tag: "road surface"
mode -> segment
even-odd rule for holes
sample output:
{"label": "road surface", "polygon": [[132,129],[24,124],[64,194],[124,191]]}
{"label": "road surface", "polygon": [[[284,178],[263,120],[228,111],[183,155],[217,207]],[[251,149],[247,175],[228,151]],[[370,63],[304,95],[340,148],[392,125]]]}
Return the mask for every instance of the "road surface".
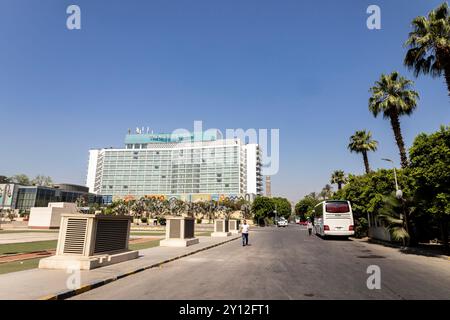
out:
{"label": "road surface", "polygon": [[[160,268],[152,269],[130,276],[72,298],[74,299],[247,299],[446,299],[450,299],[450,261],[438,258],[401,253],[396,249],[359,241],[345,240],[324,240],[315,236],[309,237],[305,228],[291,224],[286,228],[263,228],[250,234],[250,246],[244,248],[239,240],[164,265]],[[381,273],[381,289],[368,290],[367,281],[368,277],[367,268],[372,265],[379,266]]]}

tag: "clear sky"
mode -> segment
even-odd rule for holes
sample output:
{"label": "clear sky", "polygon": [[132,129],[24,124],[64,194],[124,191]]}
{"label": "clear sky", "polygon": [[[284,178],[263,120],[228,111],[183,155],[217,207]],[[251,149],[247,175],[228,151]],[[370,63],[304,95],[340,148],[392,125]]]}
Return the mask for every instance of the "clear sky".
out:
{"label": "clear sky", "polygon": [[[42,174],[52,176],[54,181],[85,184],[89,148],[121,146],[128,128],[148,126],[157,132],[170,132],[177,128],[192,129],[194,120],[202,120],[205,128],[257,128],[280,128],[280,172],[272,178],[272,192],[295,201],[311,191],[319,191],[327,183],[333,170],[340,169],[353,173],[363,173],[362,157],[347,151],[348,137],[359,129],[368,129],[379,142],[379,151],[368,156],[373,168],[387,166],[380,158],[388,157],[400,162],[389,121],[372,117],[368,110],[369,88],[381,74],[397,70],[407,77],[414,77],[402,65],[410,22],[416,15],[423,15],[443,1],[437,0],[330,0],[324,1],[302,0],[195,0],[191,1],[145,0],[0,0],[0,102],[2,138],[0,152],[0,174],[9,175],[25,173],[31,176]],[[411,117],[400,120],[407,147],[419,132],[431,132],[450,122],[450,105],[443,79],[421,77],[415,82],[421,98],[417,111]],[[66,29],[66,9],[71,3],[81,6],[82,30]],[[380,5],[382,12],[382,30],[368,30],[366,9],[371,4]]]}

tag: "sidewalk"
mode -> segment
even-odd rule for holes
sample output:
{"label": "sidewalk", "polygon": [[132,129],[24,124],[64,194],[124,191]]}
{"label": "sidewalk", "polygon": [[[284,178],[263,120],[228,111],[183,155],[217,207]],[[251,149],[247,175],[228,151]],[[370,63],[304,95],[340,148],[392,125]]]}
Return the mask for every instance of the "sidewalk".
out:
{"label": "sidewalk", "polygon": [[0,244],[11,244],[15,243],[34,242],[41,241],[58,240],[58,232],[47,232],[49,233],[41,232],[18,232],[16,233],[4,233],[0,234]]}
{"label": "sidewalk", "polygon": [[135,273],[167,263],[181,258],[240,238],[240,235],[235,235],[225,238],[199,237],[200,243],[192,246],[183,248],[159,247],[141,250],[139,252],[139,258],[125,262],[112,265],[88,271],[81,271],[81,286],[78,290],[68,289],[66,284],[72,275],[64,270],[56,270],[34,269],[6,274],[0,276],[0,300],[24,300],[47,299],[63,299],[95,288]]}
{"label": "sidewalk", "polygon": [[384,247],[398,249],[401,253],[408,254],[412,254],[431,257],[440,258],[446,260],[450,260],[450,256],[445,254],[440,248],[427,247],[423,245],[420,245],[416,247],[405,247],[399,244],[394,243],[375,239],[367,238],[368,237],[360,239],[352,238],[352,241],[355,241],[375,245],[379,245]]}

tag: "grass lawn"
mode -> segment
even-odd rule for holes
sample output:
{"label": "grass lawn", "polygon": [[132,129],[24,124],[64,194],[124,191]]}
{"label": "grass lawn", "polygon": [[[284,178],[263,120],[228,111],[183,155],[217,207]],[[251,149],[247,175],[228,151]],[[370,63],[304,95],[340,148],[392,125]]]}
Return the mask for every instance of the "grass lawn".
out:
{"label": "grass lawn", "polygon": [[159,240],[154,240],[146,242],[133,244],[130,244],[129,247],[130,250],[139,250],[146,249],[159,246],[160,244],[160,240],[158,239]]}
{"label": "grass lawn", "polygon": [[165,234],[165,232],[149,231],[150,232],[140,231],[141,232],[135,231],[137,232],[132,231],[131,230],[130,235],[137,236],[164,236]]}
{"label": "grass lawn", "polygon": [[212,236],[210,235],[214,232],[210,231],[206,231],[204,232],[200,232],[194,234],[197,236]]}
{"label": "grass lawn", "polygon": [[15,254],[21,253],[25,253],[45,250],[56,249],[57,244],[57,240],[49,240],[47,241],[42,241],[22,243],[2,244],[0,246],[0,255]]}
{"label": "grass lawn", "polygon": [[0,234],[6,234],[23,233],[57,233],[60,231],[58,230],[0,230]]}
{"label": "grass lawn", "polygon": [[33,259],[21,261],[12,262],[0,264],[0,274],[4,274],[14,272],[31,269],[37,268],[39,263],[40,258],[35,258],[37,259]]}
{"label": "grass lawn", "polygon": [[[52,249],[56,248],[56,241],[41,241],[41,242],[0,245],[0,254],[12,253],[15,252],[19,253],[42,250]],[[20,271],[37,268],[39,263],[40,258],[19,261],[4,263],[0,264],[0,274],[3,274]],[[130,244],[129,249],[132,250],[140,250],[159,246],[160,240],[155,240],[136,244]]]}

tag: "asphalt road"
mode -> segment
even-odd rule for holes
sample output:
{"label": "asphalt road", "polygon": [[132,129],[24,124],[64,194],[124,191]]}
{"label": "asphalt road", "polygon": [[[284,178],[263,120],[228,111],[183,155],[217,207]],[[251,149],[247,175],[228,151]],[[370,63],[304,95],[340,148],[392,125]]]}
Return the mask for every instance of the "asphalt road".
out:
{"label": "asphalt road", "polygon": [[[446,299],[450,299],[450,262],[444,259],[401,253],[397,249],[351,240],[324,240],[315,236],[309,237],[305,228],[290,224],[287,228],[264,228],[250,234],[250,246],[244,248],[239,240],[164,265],[160,268],[148,270],[122,279],[77,296],[72,299],[247,299]],[[381,289],[370,290],[367,286],[367,268],[371,265],[379,266],[381,273]]]}

